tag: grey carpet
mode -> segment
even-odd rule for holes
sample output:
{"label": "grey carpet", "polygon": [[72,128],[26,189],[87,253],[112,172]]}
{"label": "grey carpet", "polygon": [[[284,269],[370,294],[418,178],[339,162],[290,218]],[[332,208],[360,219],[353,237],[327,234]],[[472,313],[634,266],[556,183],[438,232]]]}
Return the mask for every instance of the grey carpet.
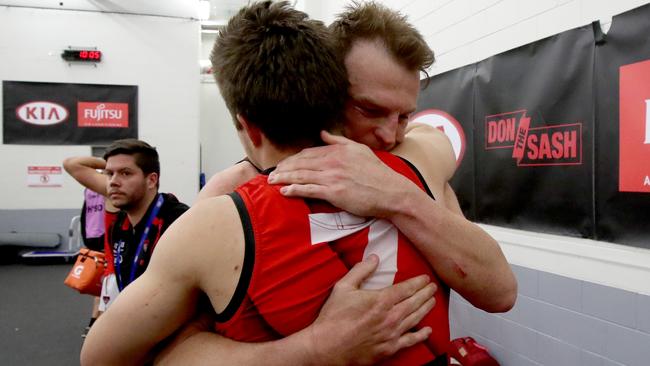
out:
{"label": "grey carpet", "polygon": [[92,303],[92,296],[82,295],[64,285],[63,282],[73,263],[59,264],[0,264],[0,365],[4,366],[23,365],[66,366],[79,364],[79,354],[81,347],[81,335],[90,318]]}

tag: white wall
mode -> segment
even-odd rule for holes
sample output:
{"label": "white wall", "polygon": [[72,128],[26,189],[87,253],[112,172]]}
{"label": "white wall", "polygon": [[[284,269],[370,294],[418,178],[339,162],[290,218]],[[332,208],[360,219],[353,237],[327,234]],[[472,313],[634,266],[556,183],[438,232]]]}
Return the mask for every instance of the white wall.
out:
{"label": "white wall", "polygon": [[244,151],[239,142],[233,122],[215,83],[210,82],[201,84],[200,92],[201,104],[201,123],[200,134],[202,170],[206,175],[206,180],[217,172],[229,167],[246,156]]}
{"label": "white wall", "polygon": [[[606,23],[611,22],[612,16],[647,3],[647,0],[456,0],[384,0],[380,2],[393,9],[400,10],[423,35],[436,54],[437,61],[432,68],[430,74],[434,75],[476,62],[502,52],[596,20],[602,20]],[[305,8],[312,17],[322,20],[329,24],[349,1],[343,0],[332,0],[325,2],[310,0]]]}
{"label": "white wall", "polygon": [[69,10],[96,11],[127,14],[152,15],[180,18],[196,18],[198,14],[198,3],[193,0],[161,0],[157,1],[135,0],[112,0],[108,1],[88,0],[67,0],[63,1],[57,0],[0,0],[0,5],[49,9]]}
{"label": "white wall", "polygon": [[[206,176],[206,181],[214,174],[230,166],[245,157],[245,153],[240,143],[230,114],[214,80],[211,75],[204,75],[200,87],[200,134],[201,156],[201,170]],[[201,40],[201,61],[207,63],[217,34],[209,33],[202,33]]]}
{"label": "white wall", "polygon": [[[198,190],[199,158],[198,136],[199,104],[199,79],[197,58],[199,53],[199,23],[195,19],[109,13],[104,5],[102,12],[20,7],[0,7],[0,80],[103,84],[138,85],[138,107],[139,137],[157,147],[161,160],[161,190],[173,192],[183,201],[192,202]],[[62,188],[28,188],[26,184],[26,170],[29,165],[60,165],[65,157],[76,155],[90,155],[90,146],[78,146],[0,145],[0,188],[0,209],[49,209],[80,208],[82,199],[82,187],[64,173],[64,183]],[[97,46],[103,53],[103,60],[96,68],[90,65],[69,65],[60,58],[61,51],[71,45],[78,46]],[[172,0],[165,9],[170,8],[177,13],[183,8],[188,15],[194,11],[194,3]],[[145,11],[151,13],[146,7],[125,8],[129,2],[113,2],[114,9],[125,12]],[[14,1],[17,3],[59,6],[57,2]],[[93,4],[98,2],[76,1],[71,5],[86,3]]]}

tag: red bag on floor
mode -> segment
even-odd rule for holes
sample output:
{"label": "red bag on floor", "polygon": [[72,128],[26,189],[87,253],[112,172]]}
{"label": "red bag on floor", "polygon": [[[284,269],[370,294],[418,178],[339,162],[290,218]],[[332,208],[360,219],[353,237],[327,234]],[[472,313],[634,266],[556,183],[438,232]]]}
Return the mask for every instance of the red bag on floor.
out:
{"label": "red bag on floor", "polygon": [[477,343],[472,337],[464,337],[462,338],[458,338],[451,341],[449,353],[451,357],[457,361],[463,366],[499,366],[499,364],[489,353],[486,347]]}

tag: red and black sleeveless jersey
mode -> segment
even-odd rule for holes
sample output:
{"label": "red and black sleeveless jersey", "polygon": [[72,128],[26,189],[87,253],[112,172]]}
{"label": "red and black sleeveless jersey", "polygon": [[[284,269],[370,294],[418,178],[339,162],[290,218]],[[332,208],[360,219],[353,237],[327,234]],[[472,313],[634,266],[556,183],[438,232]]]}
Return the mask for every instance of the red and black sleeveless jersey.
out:
{"label": "red and black sleeveless jersey", "polygon": [[[417,327],[429,326],[434,330],[428,341],[401,351],[384,363],[388,365],[425,364],[447,352],[449,341],[448,306],[448,289],[442,285],[427,262],[407,238],[387,220],[359,217],[340,210],[324,202],[284,197],[279,192],[279,186],[268,185],[266,175],[260,175],[238,188],[231,195],[237,207],[244,227],[246,250],[242,274],[233,298],[225,310],[217,316],[215,327],[218,333],[238,341],[253,342],[273,340],[292,334],[306,327],[316,319],[333,286],[354,264],[373,253],[380,257],[380,267],[365,284],[364,288],[383,288],[421,274],[428,274],[437,285],[436,305]],[[414,168],[396,156],[383,152],[375,153],[387,165],[416,183],[420,188],[425,189]]]}

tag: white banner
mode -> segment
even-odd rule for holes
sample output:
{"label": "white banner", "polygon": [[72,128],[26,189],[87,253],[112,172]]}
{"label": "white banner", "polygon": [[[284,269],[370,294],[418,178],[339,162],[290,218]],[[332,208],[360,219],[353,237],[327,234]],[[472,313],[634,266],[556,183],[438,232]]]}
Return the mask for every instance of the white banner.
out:
{"label": "white banner", "polygon": [[61,187],[63,182],[62,167],[60,166],[27,166],[27,187]]}

